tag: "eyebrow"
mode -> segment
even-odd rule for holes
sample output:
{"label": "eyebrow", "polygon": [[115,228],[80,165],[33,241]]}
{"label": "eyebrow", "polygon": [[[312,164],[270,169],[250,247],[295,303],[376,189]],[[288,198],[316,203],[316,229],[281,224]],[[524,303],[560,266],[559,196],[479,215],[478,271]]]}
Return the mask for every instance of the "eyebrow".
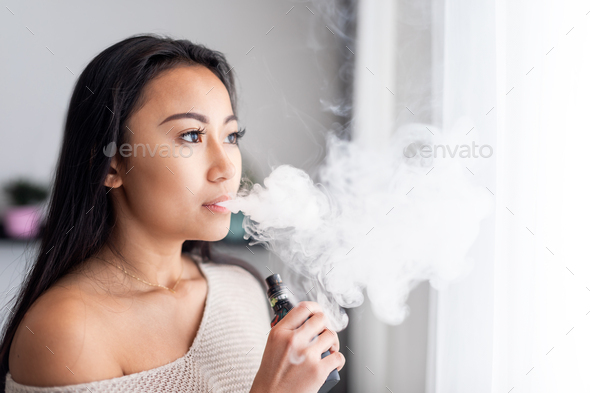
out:
{"label": "eyebrow", "polygon": [[[179,119],[186,118],[191,118],[207,124],[209,123],[209,118],[206,116],[198,113],[192,112],[185,113],[181,113],[172,115],[168,117],[159,124],[160,125],[166,122]],[[233,120],[237,120],[237,116],[233,115],[227,116],[223,124],[226,124]]]}

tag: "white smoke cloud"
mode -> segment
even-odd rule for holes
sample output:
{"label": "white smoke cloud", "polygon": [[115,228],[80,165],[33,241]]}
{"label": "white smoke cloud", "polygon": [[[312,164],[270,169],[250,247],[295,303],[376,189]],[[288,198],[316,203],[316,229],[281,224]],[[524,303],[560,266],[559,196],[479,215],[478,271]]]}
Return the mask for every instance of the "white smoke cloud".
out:
{"label": "white smoke cloud", "polygon": [[233,200],[219,203],[235,213],[242,211],[245,216],[243,225],[251,244],[262,244],[277,255],[291,268],[314,282],[316,300],[329,317],[332,329],[340,331],[347,326],[348,316],[340,309],[360,306],[364,300],[363,289],[367,293],[376,316],[385,323],[394,325],[402,323],[409,313],[406,301],[410,291],[421,281],[429,280],[433,287],[441,288],[470,270],[472,262],[465,259],[467,252],[478,234],[480,221],[491,211],[492,197],[485,188],[471,184],[465,158],[456,157],[426,157],[416,151],[422,145],[447,145],[454,147],[452,130],[442,133],[434,125],[413,124],[402,127],[378,147],[340,139],[328,133],[326,158],[318,173],[318,181],[314,182],[305,172],[288,165],[279,166],[260,184],[243,191]]}

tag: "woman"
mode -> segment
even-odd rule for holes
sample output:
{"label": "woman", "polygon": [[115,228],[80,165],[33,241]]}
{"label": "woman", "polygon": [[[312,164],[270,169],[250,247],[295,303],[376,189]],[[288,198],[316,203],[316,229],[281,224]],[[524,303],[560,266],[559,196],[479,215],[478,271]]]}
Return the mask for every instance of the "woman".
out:
{"label": "woman", "polygon": [[[344,366],[337,335],[325,328],[326,320],[316,302],[302,302],[269,332],[269,310],[262,287],[244,263],[210,252],[209,243],[226,237],[230,222],[230,212],[214,203],[236,194],[241,180],[241,157],[238,140],[246,131],[238,129],[233,73],[222,54],[191,42],[152,35],[132,36],[104,50],[88,64],[77,82],[71,100],[46,223],[35,263],[24,281],[5,329],[0,351],[3,383],[7,392],[203,391],[208,392],[317,392],[331,370]],[[321,360],[321,353],[329,349],[331,354]]]}

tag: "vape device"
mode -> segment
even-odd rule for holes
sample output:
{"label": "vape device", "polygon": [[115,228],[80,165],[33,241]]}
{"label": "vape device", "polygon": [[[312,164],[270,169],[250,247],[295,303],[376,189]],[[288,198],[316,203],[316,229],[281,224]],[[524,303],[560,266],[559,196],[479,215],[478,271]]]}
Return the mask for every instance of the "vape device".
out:
{"label": "vape device", "polygon": [[[283,283],[279,274],[274,274],[266,278],[266,283],[268,287],[267,294],[270,304],[274,311],[275,315],[274,319],[271,322],[271,328],[282,319],[294,306],[289,299],[288,290]],[[317,393],[326,393],[332,389],[340,380],[340,376],[336,368],[328,376],[325,382]],[[329,355],[331,351],[327,350],[320,356],[323,358]]]}

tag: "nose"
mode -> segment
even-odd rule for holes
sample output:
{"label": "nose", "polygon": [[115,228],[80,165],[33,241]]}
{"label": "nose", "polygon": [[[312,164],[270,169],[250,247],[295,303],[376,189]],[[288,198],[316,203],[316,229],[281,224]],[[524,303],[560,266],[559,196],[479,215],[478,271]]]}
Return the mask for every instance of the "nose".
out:
{"label": "nose", "polygon": [[223,143],[214,141],[209,143],[208,144],[210,162],[210,167],[208,173],[208,180],[214,182],[218,182],[230,179],[236,174],[236,168],[223,146]]}

